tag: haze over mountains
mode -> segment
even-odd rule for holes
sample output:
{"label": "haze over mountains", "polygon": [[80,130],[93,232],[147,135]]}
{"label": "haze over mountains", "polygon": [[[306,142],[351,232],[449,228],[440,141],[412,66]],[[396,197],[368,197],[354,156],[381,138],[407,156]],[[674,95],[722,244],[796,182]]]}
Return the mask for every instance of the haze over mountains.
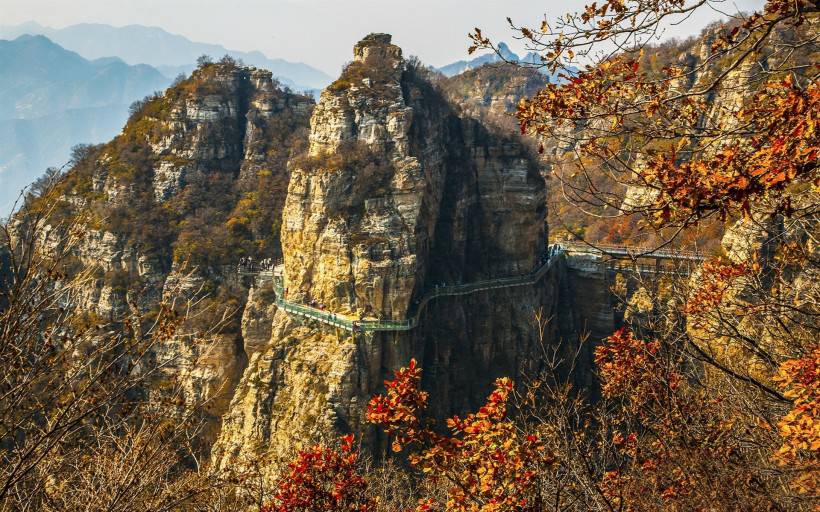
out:
{"label": "haze over mountains", "polygon": [[166,86],[169,80],[155,68],[147,65],[129,65],[117,58],[112,57],[90,61],[73,52],[66,50],[43,36],[24,35],[12,41],[0,41],[0,62],[3,72],[0,76],[0,88],[3,100],[0,104],[0,118],[31,119],[70,109],[105,106],[115,104],[128,104],[136,97]]}
{"label": "haze over mountains", "polygon": [[269,58],[260,52],[245,52],[229,50],[220,45],[192,41],[183,36],[170,33],[160,28],[135,25],[116,27],[110,25],[85,23],[59,28],[46,27],[34,22],[28,22],[15,26],[0,26],[0,39],[12,39],[23,34],[43,34],[56,43],[89,59],[116,56],[129,64],[147,64],[155,67],[168,77],[173,77],[182,72],[189,73],[195,66],[196,59],[203,54],[218,58],[226,54],[242,60],[245,64],[268,69],[285,85],[297,90],[320,89],[330,83],[331,79],[326,73],[303,63],[296,63],[274,58]]}
{"label": "haze over mountains", "polygon": [[205,54],[218,58],[228,54],[250,65],[271,70],[280,82],[294,89],[315,92],[330,83],[330,77],[323,72],[305,64],[269,58],[259,52],[233,52],[219,45],[194,42],[158,28],[139,26],[116,27],[97,24],[82,24],[56,29],[30,22],[14,26],[0,26],[0,215],[7,214],[21,190],[51,166],[61,166],[68,160],[71,146],[81,143],[99,143],[117,134],[128,118],[128,105],[155,91],[165,89],[178,74],[191,72],[198,57]]}
{"label": "haze over mountains", "polygon": [[110,57],[91,61],[61,47],[43,36],[23,35],[12,41],[0,41],[0,215],[7,214],[21,189],[40,175],[48,166],[60,166],[67,161],[71,147],[79,143],[104,141],[117,133],[127,118],[129,103],[168,86],[170,79],[148,65],[129,65],[117,58]]}
{"label": "haze over mountains", "polygon": [[[502,42],[498,45],[498,53],[487,53],[468,60],[460,60],[437,69],[447,77],[452,77],[473,69],[489,64],[501,63],[503,61],[515,63],[528,64],[533,66],[540,65],[542,61],[539,55],[535,52],[531,52],[522,57],[512,51],[506,43]],[[546,68],[540,67],[537,69],[551,81],[560,81],[560,78],[552,74]]]}
{"label": "haze over mountains", "polygon": [[[192,72],[200,55],[209,55],[216,59],[227,54],[249,65],[269,70],[285,86],[315,95],[331,82],[331,77],[322,71],[303,63],[270,58],[259,52],[232,51],[218,44],[196,42],[156,27],[133,25],[118,27],[101,24],[80,24],[54,29],[34,22],[27,22],[19,25],[0,27],[0,186],[0,216],[8,213],[20,190],[39,176],[50,166],[61,166],[67,162],[71,146],[81,143],[98,143],[112,138],[125,123],[129,104],[169,85],[175,76]],[[485,54],[438,68],[444,75],[451,76],[502,60],[497,54]],[[538,57],[530,54],[521,59],[502,42],[500,49],[505,61],[535,62]]]}

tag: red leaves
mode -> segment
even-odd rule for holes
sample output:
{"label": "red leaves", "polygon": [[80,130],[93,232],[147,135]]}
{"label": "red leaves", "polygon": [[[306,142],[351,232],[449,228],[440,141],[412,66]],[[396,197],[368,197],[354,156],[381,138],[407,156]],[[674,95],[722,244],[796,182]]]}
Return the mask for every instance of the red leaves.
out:
{"label": "red leaves", "polygon": [[[766,194],[772,195],[783,191],[791,184],[802,180],[812,181],[816,176],[818,147],[820,143],[817,127],[820,122],[820,85],[815,81],[804,89],[788,79],[779,82],[771,83],[750,102],[751,106],[737,113],[738,120],[746,124],[754,135],[742,142],[726,142],[714,156],[695,158],[680,163],[674,150],[659,154],[639,171],[642,181],[657,184],[662,193],[657,202],[658,209],[667,213],[656,218],[660,224],[692,216],[696,218],[713,211],[725,215],[738,211],[749,213],[752,201]],[[669,209],[661,210],[671,204],[677,215],[668,215]],[[781,211],[788,213],[785,201],[781,206]]]}
{"label": "red leaves", "polygon": [[[659,192],[654,202],[640,207],[657,226],[692,224],[714,212],[722,218],[739,213],[749,215],[758,199],[783,197],[792,184],[820,182],[817,172],[819,142],[817,125],[820,114],[820,87],[815,76],[801,79],[779,78],[750,93],[739,112],[724,104],[712,104],[706,94],[686,93],[680,88],[691,73],[685,66],[671,65],[657,71],[641,57],[629,54],[612,57],[567,77],[564,84],[550,84],[519,106],[517,114],[522,130],[546,138],[577,138],[577,163],[562,176],[572,190],[578,190],[578,200],[609,205],[610,198],[575,175],[583,177],[598,164],[624,184],[655,188]],[[619,13],[626,11],[660,13],[680,5],[677,1],[624,2],[613,0],[589,4],[579,17],[582,22],[617,24]],[[799,15],[817,7],[808,1],[768,0],[764,15],[749,22],[765,28],[773,17]],[[749,27],[734,27],[722,36],[721,51],[738,53],[735,40],[749,37]],[[780,213],[791,214],[785,199],[775,205]],[[556,56],[571,49],[561,48],[559,38],[552,49]],[[637,155],[635,168],[621,164]]]}
{"label": "red leaves", "polygon": [[658,355],[660,345],[657,341],[645,342],[634,338],[632,332],[625,328],[621,328],[606,339],[605,343],[595,348],[595,361],[603,380],[602,391],[606,397],[626,397],[638,402],[646,401],[662,391],[663,384],[668,382],[667,375],[662,370]]}
{"label": "red leaves", "polygon": [[357,468],[358,454],[353,446],[354,438],[352,434],[341,438],[341,449],[338,451],[318,445],[308,449],[300,451],[296,459],[288,465],[288,472],[279,480],[273,502],[261,508],[262,512],[322,512],[351,511],[366,512],[375,510],[375,501],[367,497],[367,483]]}
{"label": "red leaves", "polygon": [[681,367],[681,360],[670,360],[671,347],[662,347],[658,341],[646,342],[638,339],[630,332],[622,329],[613,334],[594,353],[603,381],[603,391],[606,398],[614,399],[607,417],[613,427],[612,446],[622,459],[618,465],[603,475],[600,485],[603,494],[616,510],[705,510],[712,506],[723,509],[715,488],[699,484],[718,475],[719,485],[734,485],[734,478],[753,478],[744,465],[739,463],[736,454],[748,426],[738,426],[736,418],[726,416],[719,396],[708,396],[689,384],[676,370]]}
{"label": "red leaves", "polygon": [[643,96],[651,97],[661,95],[666,89],[666,85],[655,81],[645,81],[643,75],[638,73],[640,66],[638,60],[615,57],[593,68],[589,68],[571,76],[564,77],[568,82],[564,84],[549,84],[532,98],[520,103],[517,114],[523,133],[530,131],[540,134],[563,127],[573,127],[591,112],[600,112],[598,118],[612,120],[613,130],[623,122],[622,109],[618,106],[623,100]]}
{"label": "red leaves", "polygon": [[684,308],[684,313],[692,316],[693,325],[697,326],[701,325],[701,316],[712,311],[723,303],[727,293],[734,287],[740,277],[752,275],[753,268],[745,264],[726,263],[718,259],[705,262],[700,270],[701,274],[700,285],[688,299]]}
{"label": "red leaves", "polygon": [[[410,462],[430,479],[451,482],[445,503],[431,499],[420,500],[416,510],[425,511],[441,508],[454,511],[539,511],[534,485],[539,469],[553,460],[546,453],[538,435],[534,433],[522,434],[507,418],[507,403],[513,391],[513,382],[506,378],[498,379],[484,406],[477,412],[461,418],[456,416],[446,421],[452,436],[439,435],[425,426],[421,418],[427,403],[427,393],[420,390],[421,370],[413,359],[407,367],[396,371],[394,380],[385,382],[386,394],[372,397],[368,407],[367,420],[379,425],[394,438],[393,449],[397,451],[411,446],[416,449],[409,454]],[[353,435],[341,437],[341,446],[339,451],[317,446],[300,452],[295,460],[289,464],[287,474],[281,479],[273,502],[262,509],[266,512],[372,510],[376,503],[367,496],[367,483],[357,470],[358,455],[353,446]]]}
{"label": "red leaves", "polygon": [[395,372],[395,379],[391,381],[385,381],[387,395],[376,395],[369,401],[366,417],[367,421],[380,425],[389,435],[393,436],[392,450],[397,452],[402,450],[403,445],[419,440],[424,431],[420,428],[419,414],[425,409],[427,404],[428,394],[420,389],[421,371],[417,366],[416,359],[412,359],[407,368],[402,368]]}
{"label": "red leaves", "polygon": [[[427,394],[419,390],[420,372],[414,361],[408,367],[397,371],[395,380],[386,382],[387,395],[372,398],[368,411],[368,420],[378,424],[394,437],[394,450],[410,445],[418,448],[409,457],[412,464],[431,479],[444,479],[451,483],[446,502],[437,505],[455,511],[538,510],[537,503],[531,496],[537,468],[552,462],[536,434],[521,434],[507,418],[507,403],[513,390],[512,380],[505,378],[498,379],[485,404],[478,411],[463,418],[455,416],[446,421],[452,436],[444,436],[424,427],[420,416],[426,404]],[[416,510],[431,510],[436,506],[435,500],[424,500]]]}

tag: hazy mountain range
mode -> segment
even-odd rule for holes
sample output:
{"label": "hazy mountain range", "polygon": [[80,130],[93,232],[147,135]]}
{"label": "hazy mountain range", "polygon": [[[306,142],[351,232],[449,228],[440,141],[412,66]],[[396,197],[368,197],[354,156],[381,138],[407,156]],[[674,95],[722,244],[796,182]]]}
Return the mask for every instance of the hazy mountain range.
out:
{"label": "hazy mountain range", "polygon": [[95,143],[105,141],[116,135],[127,120],[129,104],[167,86],[175,76],[193,70],[198,57],[206,53],[217,59],[227,53],[247,64],[271,70],[283,84],[297,90],[316,91],[331,82],[330,76],[308,65],[269,58],[259,52],[236,52],[219,45],[195,42],[157,28],[134,25],[123,27],[95,24],[82,24],[56,29],[29,22],[14,26],[0,26],[0,215],[7,215],[20,190],[44,172],[48,166],[62,166],[68,159],[71,147],[79,143]]}
{"label": "hazy mountain range", "polygon": [[[118,27],[101,24],[82,24],[53,28],[28,22],[13,26],[0,26],[0,215],[5,215],[21,189],[40,175],[50,166],[60,166],[67,161],[71,147],[79,143],[98,143],[112,138],[126,122],[129,105],[134,101],[168,86],[175,76],[193,70],[198,56],[209,55],[216,59],[226,54],[242,60],[246,64],[270,70],[283,84],[300,91],[318,92],[332,81],[330,76],[311,66],[268,57],[261,53],[232,51],[220,45],[196,42],[156,27],[133,25]],[[438,69],[448,77],[501,59],[497,54],[485,54],[470,60],[462,60]],[[503,42],[498,49],[507,61],[537,62],[537,56],[530,54],[521,59]]]}
{"label": "hazy mountain range", "polygon": [[61,47],[43,36],[24,35],[12,41],[0,41],[0,119],[32,119],[71,109],[127,104],[153,90],[162,89],[168,85],[169,79],[153,67],[146,65],[129,65],[117,58],[110,57],[91,61]]}
{"label": "hazy mountain range", "polygon": [[[461,60],[438,68],[445,76],[450,77],[460,74],[466,71],[480,67],[487,64],[497,63],[502,61],[502,56],[504,61],[535,65],[540,65],[542,61],[539,55],[535,52],[531,52],[522,57],[512,51],[506,43],[502,42],[498,45],[499,53],[489,53],[478,56],[470,60]],[[538,70],[550,79],[550,81],[560,81],[561,79],[548,71],[548,70],[542,67]]]}
{"label": "hazy mountain range", "polygon": [[39,176],[48,166],[60,166],[66,162],[71,147],[79,143],[104,141],[117,134],[127,118],[130,103],[154,91],[165,89],[171,80],[154,68],[146,65],[129,65],[117,58],[89,60],[63,48],[43,36],[24,35],[12,41],[0,40],[0,215],[6,214],[22,188]]}
{"label": "hazy mountain range", "polygon": [[16,26],[0,26],[0,39],[12,39],[24,34],[37,34],[44,35],[61,46],[91,60],[106,57],[115,56],[130,64],[147,64],[155,67],[167,76],[172,78],[181,72],[187,73],[191,71],[197,58],[204,54],[218,59],[226,54],[242,60],[245,64],[268,69],[286,85],[298,90],[321,89],[332,81],[326,73],[303,63],[294,63],[282,59],[270,58],[259,52],[245,52],[230,50],[220,45],[192,41],[183,36],[170,33],[160,28],[137,25],[118,27],[102,24],[80,24],[59,28],[46,27],[34,22],[27,22]]}

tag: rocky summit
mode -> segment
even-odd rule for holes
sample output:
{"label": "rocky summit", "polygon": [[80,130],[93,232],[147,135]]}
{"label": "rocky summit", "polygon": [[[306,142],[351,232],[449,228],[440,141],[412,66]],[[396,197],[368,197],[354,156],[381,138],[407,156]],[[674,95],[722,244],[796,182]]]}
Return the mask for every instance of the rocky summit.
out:
{"label": "rocky summit", "polygon": [[[355,319],[405,320],[411,316],[424,293],[437,287],[526,273],[535,268],[546,249],[545,190],[534,158],[519,140],[494,132],[476,120],[462,115],[426,78],[424,69],[407,63],[389,35],[374,34],[354,46],[354,60],[322,95],[311,117],[308,156],[292,163],[282,222],[285,291],[288,300],[319,307]],[[268,329],[248,353],[248,366],[237,387],[215,449],[224,464],[248,450],[268,449],[283,455],[297,445],[349,431],[362,432],[364,406],[391,370],[414,356],[428,368],[425,385],[437,391],[440,414],[456,412],[475,405],[487,391],[488,376],[515,373],[530,362],[538,343],[531,326],[533,311],[555,307],[548,289],[528,287],[466,297],[438,299],[427,306],[417,328],[407,332],[350,332],[299,319],[272,306],[260,298],[248,303],[254,309],[244,318],[244,326],[267,324]],[[375,448],[381,441],[374,432],[366,432],[367,442]]]}

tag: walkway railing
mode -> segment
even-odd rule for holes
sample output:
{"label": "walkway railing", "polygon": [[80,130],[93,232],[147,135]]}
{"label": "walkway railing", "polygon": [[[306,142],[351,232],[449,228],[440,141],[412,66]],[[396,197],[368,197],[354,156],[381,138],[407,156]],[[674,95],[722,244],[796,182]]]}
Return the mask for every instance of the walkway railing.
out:
{"label": "walkway railing", "polygon": [[409,315],[407,319],[398,321],[390,320],[378,320],[356,319],[321,309],[289,301],[284,298],[284,285],[282,275],[268,270],[273,282],[277,306],[287,313],[319,321],[328,325],[356,332],[375,331],[410,331],[418,325],[421,314],[429,302],[439,297],[452,296],[462,296],[487,290],[532,285],[540,281],[555,262],[563,253],[563,248],[557,245],[551,247],[546,259],[542,264],[528,274],[508,277],[477,281],[465,284],[448,286],[440,286],[429,291],[417,302],[414,312]]}
{"label": "walkway railing", "polygon": [[592,246],[585,244],[574,242],[563,242],[561,245],[569,252],[574,252],[594,254],[600,254],[612,256],[622,256],[632,258],[645,258],[679,260],[703,261],[707,258],[701,253],[690,251],[665,249],[661,250],[650,247],[619,246],[617,245],[598,245]]}
{"label": "walkway railing", "polygon": [[[267,264],[264,269],[248,269],[247,273],[255,275],[259,284],[272,281],[276,297],[276,305],[287,313],[312,319],[331,326],[355,332],[396,331],[408,331],[417,327],[421,314],[432,300],[448,296],[462,296],[483,291],[533,285],[540,281],[558,259],[566,253],[572,252],[598,255],[625,256],[632,258],[645,258],[699,261],[706,259],[700,254],[684,251],[653,251],[648,248],[644,251],[639,248],[623,246],[601,246],[591,247],[574,243],[552,245],[545,259],[538,267],[528,274],[477,281],[471,283],[448,286],[439,286],[425,293],[415,306],[414,310],[403,320],[377,320],[357,319],[310,306],[289,301],[285,299],[283,276]],[[596,261],[593,266],[599,267],[602,262]]]}
{"label": "walkway railing", "polygon": [[686,263],[673,267],[640,263],[628,262],[625,260],[604,260],[567,256],[567,267],[574,270],[597,274],[626,272],[641,275],[656,275],[687,276],[691,274],[693,270],[693,265]]}

